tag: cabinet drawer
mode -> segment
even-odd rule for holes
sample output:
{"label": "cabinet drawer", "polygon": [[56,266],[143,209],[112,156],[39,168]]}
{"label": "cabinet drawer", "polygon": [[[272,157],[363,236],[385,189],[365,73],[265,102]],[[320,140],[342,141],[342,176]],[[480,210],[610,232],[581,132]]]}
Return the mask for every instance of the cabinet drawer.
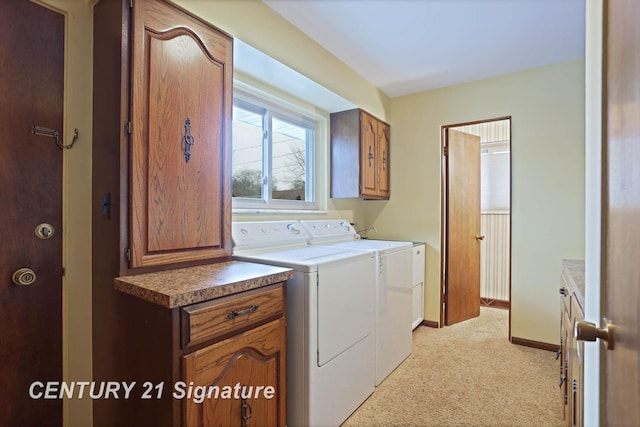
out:
{"label": "cabinet drawer", "polygon": [[182,330],[182,348],[194,345],[244,329],[260,323],[267,319],[282,316],[284,309],[284,284],[280,283],[271,286],[245,292],[214,300],[183,307],[181,316]]}

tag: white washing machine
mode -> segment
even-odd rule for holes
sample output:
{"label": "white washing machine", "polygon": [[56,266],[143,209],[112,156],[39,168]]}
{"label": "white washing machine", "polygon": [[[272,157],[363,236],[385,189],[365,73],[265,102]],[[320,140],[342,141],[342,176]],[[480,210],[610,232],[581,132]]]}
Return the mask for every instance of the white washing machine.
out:
{"label": "white washing machine", "polygon": [[349,248],[312,246],[307,245],[308,236],[297,221],[264,221],[260,222],[234,222],[231,227],[234,246],[233,255],[235,259],[286,267],[294,269],[294,278],[287,283],[287,422],[289,426],[339,426],[375,389],[374,345],[374,303],[375,257],[373,253]]}
{"label": "white washing machine", "polygon": [[301,223],[311,236],[309,243],[313,245],[330,245],[330,247],[373,251],[376,255],[375,275],[376,279],[375,304],[375,355],[376,387],[412,352],[412,312],[413,308],[412,265],[412,242],[361,239],[347,220],[302,220]]}

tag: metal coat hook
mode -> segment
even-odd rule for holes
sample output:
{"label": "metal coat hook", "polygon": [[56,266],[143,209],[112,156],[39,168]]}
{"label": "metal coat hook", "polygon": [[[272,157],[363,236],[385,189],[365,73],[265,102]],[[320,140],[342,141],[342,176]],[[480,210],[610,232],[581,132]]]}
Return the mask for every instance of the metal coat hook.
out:
{"label": "metal coat hook", "polygon": [[73,147],[79,138],[78,133],[78,129],[76,128],[73,129],[73,137],[71,143],[67,145],[63,144],[60,140],[59,132],[57,130],[38,126],[33,125],[31,129],[32,134],[42,136],[46,136],[54,138],[56,144],[59,148],[64,149],[69,149]]}

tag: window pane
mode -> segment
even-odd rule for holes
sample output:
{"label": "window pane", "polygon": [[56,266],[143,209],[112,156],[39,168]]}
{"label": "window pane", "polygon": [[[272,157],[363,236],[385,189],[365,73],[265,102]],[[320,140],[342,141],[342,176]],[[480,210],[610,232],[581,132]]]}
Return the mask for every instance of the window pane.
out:
{"label": "window pane", "polygon": [[263,118],[261,114],[234,106],[233,111],[233,121],[232,176],[232,197],[262,198],[263,156]]}
{"label": "window pane", "polygon": [[301,126],[292,124],[277,118],[272,119],[272,183],[273,187],[272,194],[273,199],[298,200],[305,201],[307,150],[306,138],[307,129]]}

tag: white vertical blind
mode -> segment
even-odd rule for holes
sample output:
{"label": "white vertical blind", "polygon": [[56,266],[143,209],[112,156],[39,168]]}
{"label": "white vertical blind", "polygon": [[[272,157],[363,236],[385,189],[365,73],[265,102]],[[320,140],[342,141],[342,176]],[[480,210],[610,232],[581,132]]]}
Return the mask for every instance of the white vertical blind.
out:
{"label": "white vertical blind", "polygon": [[510,208],[510,120],[500,120],[496,121],[456,127],[455,130],[479,136],[481,144],[481,212],[509,212]]}

